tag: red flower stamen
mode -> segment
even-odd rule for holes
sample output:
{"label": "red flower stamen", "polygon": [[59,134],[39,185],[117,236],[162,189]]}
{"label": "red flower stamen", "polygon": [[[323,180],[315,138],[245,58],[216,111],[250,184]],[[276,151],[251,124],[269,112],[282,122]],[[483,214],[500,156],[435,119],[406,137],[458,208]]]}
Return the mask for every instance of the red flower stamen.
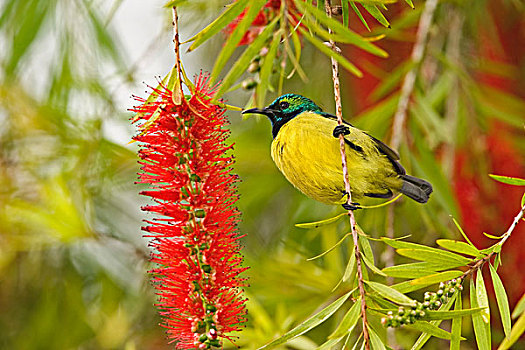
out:
{"label": "red flower stamen", "polygon": [[183,99],[182,105],[174,105],[171,91],[164,87],[154,91],[158,96],[155,102],[148,103],[143,99],[135,98],[144,104],[133,109],[138,115],[136,122],[142,122],[143,130],[134,139],[142,143],[139,153],[142,167],[138,182],[149,184],[150,188],[140,193],[152,198],[154,204],[142,207],[144,211],[158,214],[154,219],[145,221],[147,225],[142,228],[152,240],[150,244],[153,248],[152,259],[159,267],[151,271],[159,299],[157,304],[169,337],[179,349],[208,349],[221,346],[221,339],[230,339],[226,333],[239,330],[246,319],[246,310],[241,288],[245,285],[245,279],[238,275],[247,269],[242,266],[243,257],[240,253],[239,234],[236,228],[240,215],[235,205],[237,200],[236,187],[237,177],[230,173],[234,158],[229,154],[232,146],[225,142],[230,132],[224,127],[227,122],[223,109],[211,101],[215,90],[208,85],[208,79],[201,74],[197,78],[190,98]]}

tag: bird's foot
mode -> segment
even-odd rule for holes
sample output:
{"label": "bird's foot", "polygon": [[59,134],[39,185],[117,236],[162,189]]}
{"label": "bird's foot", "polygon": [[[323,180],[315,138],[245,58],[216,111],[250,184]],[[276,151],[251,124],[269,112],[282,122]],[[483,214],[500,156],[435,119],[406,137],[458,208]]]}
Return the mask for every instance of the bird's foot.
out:
{"label": "bird's foot", "polygon": [[346,203],[342,204],[342,207],[346,210],[350,210],[354,211],[355,210],[362,209],[362,208],[359,203],[353,202],[351,203]]}
{"label": "bird's foot", "polygon": [[346,135],[350,134],[350,128],[346,125],[339,125],[335,127],[333,131],[333,135],[336,139],[337,138],[342,134],[342,135]]}

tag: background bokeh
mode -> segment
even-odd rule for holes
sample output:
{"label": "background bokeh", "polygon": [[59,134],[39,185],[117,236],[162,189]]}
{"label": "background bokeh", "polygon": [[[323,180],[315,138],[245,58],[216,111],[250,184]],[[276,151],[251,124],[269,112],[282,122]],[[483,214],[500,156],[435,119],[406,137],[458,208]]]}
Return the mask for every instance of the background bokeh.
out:
{"label": "background bokeh", "polygon": [[[154,306],[155,298],[147,277],[149,250],[140,230],[144,198],[138,197],[136,144],[127,144],[135,131],[129,122],[133,94],[146,97],[147,85],[157,85],[157,76],[165,76],[173,64],[170,11],[162,7],[165,1],[3,0],[0,4],[0,349],[169,349]],[[417,101],[410,108],[406,132],[400,151],[403,163],[410,172],[431,181],[436,191],[425,207],[407,200],[395,206],[394,235],[413,235],[409,239],[433,246],[436,238],[460,238],[449,216],[457,217],[470,238],[482,248],[491,243],[482,233],[502,234],[520,208],[521,190],[491,181],[487,173],[524,177],[525,55],[525,6],[521,1],[500,0],[496,1],[443,1],[437,10],[425,57],[416,82]],[[347,245],[315,261],[305,260],[333,246],[348,229],[343,223],[318,230],[305,230],[294,227],[295,223],[324,219],[342,210],[311,201],[294,189],[277,170],[270,158],[271,127],[264,117],[243,119],[238,112],[229,112],[241,198],[238,203],[243,214],[244,252],[249,269],[249,324],[238,340],[242,348],[253,349],[287,330],[346,289],[339,283],[348,259]],[[391,54],[386,60],[373,57],[355,48],[343,47],[344,53],[366,73],[360,80],[343,73],[344,113],[347,120],[388,142],[391,124],[423,2],[415,0],[415,11],[402,3],[387,6],[392,29],[385,29],[368,18],[373,33],[388,36],[377,44]],[[329,60],[305,43],[302,62],[309,81],[294,77],[285,83],[284,90],[309,96],[330,112],[334,112]],[[501,270],[512,308],[525,290],[524,224],[516,230],[503,249]],[[197,0],[179,9],[182,41],[188,38],[214,19],[227,2]],[[188,73],[211,69],[224,38],[219,36],[182,58]],[[356,219],[367,233],[376,237],[385,235],[387,210],[358,211]],[[288,349],[313,349],[324,340],[337,322],[332,320],[290,343]],[[230,104],[245,106],[253,92],[240,89],[226,95]],[[401,349],[408,347],[418,334],[399,330],[396,341]],[[373,244],[377,266],[384,266],[385,245]],[[492,320],[495,345],[504,337],[496,315]],[[475,348],[469,323],[465,321],[466,349]],[[356,16],[349,21],[356,32],[367,32]],[[428,349],[442,349],[443,343],[434,339],[427,344]],[[516,349],[525,348],[523,342],[515,345]]]}

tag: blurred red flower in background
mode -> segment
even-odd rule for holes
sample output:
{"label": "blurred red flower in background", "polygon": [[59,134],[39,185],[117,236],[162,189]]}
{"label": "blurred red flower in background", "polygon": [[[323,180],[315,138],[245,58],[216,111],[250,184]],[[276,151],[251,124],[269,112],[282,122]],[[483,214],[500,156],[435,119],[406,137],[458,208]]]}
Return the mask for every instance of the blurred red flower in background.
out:
{"label": "blurred red flower in background", "polygon": [[245,300],[240,289],[246,281],[238,275],[246,269],[241,266],[243,259],[240,253],[239,236],[236,226],[240,215],[235,205],[237,200],[236,185],[237,177],[231,174],[232,156],[228,154],[232,147],[225,142],[230,132],[224,127],[227,122],[222,108],[210,101],[215,91],[208,86],[207,78],[199,75],[190,98],[183,99],[181,105],[174,105],[171,91],[164,87],[153,91],[159,96],[152,102],[136,98],[142,105],[133,109],[137,114],[137,121],[150,124],[142,124],[141,133],[133,138],[141,143],[139,154],[142,167],[138,183],[150,184],[150,188],[140,193],[150,197],[156,204],[144,206],[142,210],[156,214],[155,218],[145,221],[148,225],[142,228],[152,240],[150,244],[153,249],[152,260],[159,266],[151,271],[155,288],[159,297],[158,306],[169,337],[181,349],[205,349],[221,345],[221,338],[228,338],[227,333],[239,330],[246,319]]}
{"label": "blurred red flower in background", "polygon": [[[267,24],[271,22],[279,13],[281,10],[282,0],[269,0],[258,13],[251,25],[244,35],[239,43],[239,46],[249,44],[263,31]],[[288,18],[293,26],[299,23],[300,14],[297,11],[293,1],[291,0],[285,0],[289,17]],[[225,33],[230,34],[233,32],[245,15],[247,10],[245,10],[225,28]]]}

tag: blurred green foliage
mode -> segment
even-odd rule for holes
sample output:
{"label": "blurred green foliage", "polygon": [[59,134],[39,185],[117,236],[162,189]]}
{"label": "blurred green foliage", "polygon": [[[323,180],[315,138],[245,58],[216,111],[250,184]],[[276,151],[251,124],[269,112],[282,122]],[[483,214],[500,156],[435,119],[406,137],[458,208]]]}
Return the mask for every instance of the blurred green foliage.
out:
{"label": "blurred green foliage", "polygon": [[[139,188],[133,184],[138,168],[134,145],[115,143],[112,127],[119,126],[130,138],[134,131],[128,125],[129,113],[118,103],[112,85],[136,87],[132,62],[126,57],[119,35],[111,20],[117,8],[130,5],[125,1],[115,1],[106,8],[101,1],[75,0],[3,0],[0,14],[0,262],[0,349],[151,349],[172,348],[166,344],[147,275],[149,254],[146,239],[142,239]],[[348,284],[340,284],[352,247],[350,241],[326,256],[312,261],[305,260],[330,248],[349,230],[345,222],[314,231],[294,227],[295,223],[319,220],[336,214],[341,210],[309,200],[292,187],[271,162],[269,148],[271,137],[269,121],[256,117],[244,120],[237,112],[229,112],[237,162],[235,168],[241,178],[239,206],[244,215],[240,230],[246,234],[244,252],[249,269],[249,323],[238,342],[242,348],[255,349],[294,327],[321,306],[325,306],[348,291]],[[435,184],[434,200],[423,206],[407,201],[395,206],[395,235],[412,234],[411,240],[430,245],[438,238],[457,236],[449,216],[460,217],[450,182],[452,171],[443,167],[434,155],[437,145],[454,147],[464,142],[470,128],[486,128],[487,122],[471,119],[472,110],[501,119],[510,126],[521,126],[522,99],[500,94],[489,100],[483,98],[483,89],[472,85],[467,72],[439,56],[442,64],[435,80],[418,79],[416,101],[408,123],[409,141],[399,150],[407,170]],[[305,83],[297,75],[285,83],[285,90],[309,96],[330,112],[333,108],[329,59],[305,43],[300,60],[309,80]],[[347,120],[381,138],[387,137],[399,94],[388,94],[398,86],[404,74],[393,73],[383,79],[374,96],[382,99],[371,108],[355,116],[350,96],[344,104]],[[224,1],[192,1],[181,9],[181,25],[201,28],[217,16]],[[338,310],[333,318],[285,346],[294,349],[315,349],[333,331],[346,310]],[[364,231],[374,237],[385,236],[387,209],[357,212],[357,220]],[[194,52],[185,55],[182,61],[197,62],[211,71],[223,40],[218,35]],[[464,97],[458,104],[457,127],[452,135],[443,117],[450,85],[455,83],[460,78]],[[484,1],[469,11],[457,4],[441,8],[437,20],[445,28],[448,11],[464,11],[469,26],[483,17]],[[403,38],[407,23],[417,23],[419,1],[415,11],[407,11],[396,19],[390,18],[393,38]],[[400,348],[411,347],[419,333],[404,329],[395,335]],[[245,105],[252,97],[251,92],[238,90],[226,94],[230,104]],[[384,243],[371,242],[377,265],[383,266]],[[165,12],[166,30],[161,37],[170,52],[169,17]],[[370,320],[382,338],[386,335],[377,317]],[[444,342],[434,339],[427,344],[428,349],[441,349]],[[440,52],[445,39],[433,43],[435,52]],[[469,326],[464,326],[463,334],[470,334],[469,344],[474,344]],[[167,73],[172,67],[158,67],[158,73]],[[377,27],[372,34],[381,34],[385,30]],[[464,64],[474,64],[466,54]],[[269,91],[267,101],[278,93]],[[407,71],[406,63],[396,71]],[[399,256],[395,262],[409,261]],[[495,330],[498,341],[503,334]],[[196,71],[201,67],[187,65]],[[272,76],[274,86],[279,78]]]}

